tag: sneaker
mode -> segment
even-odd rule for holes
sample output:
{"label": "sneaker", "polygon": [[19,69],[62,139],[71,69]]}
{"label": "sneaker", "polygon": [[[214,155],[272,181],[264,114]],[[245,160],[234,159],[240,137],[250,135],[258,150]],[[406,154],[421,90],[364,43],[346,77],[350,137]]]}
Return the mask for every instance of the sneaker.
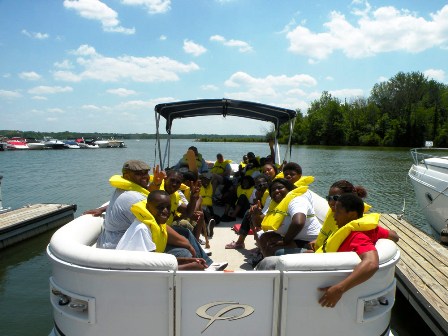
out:
{"label": "sneaker", "polygon": [[198,242],[200,245],[205,245],[206,244],[205,241],[200,238],[199,237]]}
{"label": "sneaker", "polygon": [[228,265],[228,263],[226,262],[223,262],[219,263],[214,263],[209,266],[205,271],[223,271]]}
{"label": "sneaker", "polygon": [[244,249],[245,245],[244,243],[238,243],[234,241],[232,241],[232,242],[226,245],[225,244],[225,249]]}
{"label": "sneaker", "polygon": [[212,253],[209,249],[203,248],[203,251],[208,255],[206,256],[211,256],[212,254]]}
{"label": "sneaker", "polygon": [[209,238],[212,238],[214,233],[214,230],[213,232],[216,222],[215,224],[215,219],[211,218],[207,225],[207,233]]}

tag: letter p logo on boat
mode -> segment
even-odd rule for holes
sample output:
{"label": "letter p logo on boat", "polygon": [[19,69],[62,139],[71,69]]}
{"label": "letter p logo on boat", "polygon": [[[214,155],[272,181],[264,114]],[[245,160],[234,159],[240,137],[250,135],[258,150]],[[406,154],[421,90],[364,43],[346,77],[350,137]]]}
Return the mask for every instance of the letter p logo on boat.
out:
{"label": "letter p logo on boat", "polygon": [[[200,307],[196,310],[196,314],[202,318],[210,320],[209,322],[201,333],[203,333],[211,324],[217,320],[227,320],[229,321],[244,318],[250,315],[254,312],[254,308],[248,305],[240,304],[236,302],[219,302],[215,302],[209,303]],[[210,308],[215,307],[222,305],[226,305],[219,310],[212,316],[207,312]],[[243,310],[241,314],[237,315],[233,315],[227,314],[233,310]]]}

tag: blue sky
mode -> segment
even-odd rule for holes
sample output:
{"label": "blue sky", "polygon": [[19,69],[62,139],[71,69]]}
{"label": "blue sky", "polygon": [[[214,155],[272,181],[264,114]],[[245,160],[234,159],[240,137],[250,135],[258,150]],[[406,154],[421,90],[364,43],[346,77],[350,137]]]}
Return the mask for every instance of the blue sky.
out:
{"label": "blue sky", "polygon": [[[368,96],[374,84],[388,79],[400,72],[421,71],[428,77],[443,83],[448,83],[448,1],[429,1],[299,0],[150,0],[0,0],[0,129],[49,132],[54,131],[136,133],[155,133],[154,106],[162,102],[207,98],[225,98],[247,100],[306,111],[310,103],[326,91],[342,100]],[[233,118],[211,117],[186,119],[173,123],[173,133],[238,134],[264,134],[270,124]]]}

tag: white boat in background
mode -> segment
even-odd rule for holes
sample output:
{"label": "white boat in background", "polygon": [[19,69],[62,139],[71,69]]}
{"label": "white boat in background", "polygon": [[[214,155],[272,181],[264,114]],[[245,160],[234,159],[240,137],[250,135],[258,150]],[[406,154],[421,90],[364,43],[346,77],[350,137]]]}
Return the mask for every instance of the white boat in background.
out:
{"label": "white boat in background", "polygon": [[110,139],[109,141],[108,139],[109,147],[114,148],[125,148],[126,146],[123,140]]}
{"label": "white boat in background", "polygon": [[110,147],[109,145],[109,141],[107,140],[95,140],[94,143],[100,148],[106,148]]}
{"label": "white boat in background", "polygon": [[410,150],[413,160],[413,164],[409,170],[408,175],[413,186],[417,201],[425,217],[432,228],[435,234],[439,235],[444,228],[447,228],[448,220],[448,149],[430,148],[418,148]]}
{"label": "white boat in background", "polygon": [[60,140],[48,137],[44,137],[44,143],[46,148],[53,149],[66,149],[64,142],[60,141]]}
{"label": "white boat in background", "polygon": [[7,143],[7,149],[10,150],[22,150],[29,149],[29,148],[25,140],[26,139],[24,139],[20,137],[13,137],[6,141]]}
{"label": "white boat in background", "polygon": [[[334,309],[322,308],[318,302],[320,295],[318,289],[337,283],[349,275],[360,261],[356,253],[350,252],[317,254],[307,253],[281,256],[274,271],[241,270],[237,267],[227,272],[208,272],[178,271],[176,258],[172,255],[160,253],[99,249],[94,246],[102,228],[103,218],[84,214],[56,231],[46,249],[52,266],[50,281],[50,300],[53,308],[54,326],[51,335],[131,335],[190,336],[259,335],[263,336],[322,335],[366,336],[393,335],[390,329],[391,311],[395,301],[395,267],[400,255],[396,245],[390,240],[378,240],[377,247],[380,261],[379,270],[368,280],[346,292]],[[222,99],[161,104],[156,106],[156,122],[158,135],[160,115],[167,119],[168,149],[172,119],[206,115],[231,115],[273,122],[276,131],[284,123],[288,122],[291,130],[296,116],[295,111],[255,103]],[[328,209],[328,203],[314,192],[316,217],[322,222]],[[159,152],[160,167],[168,167],[169,163]],[[160,137],[155,141],[160,150]],[[220,238],[216,231],[213,242]],[[245,258],[241,253],[241,264]]]}
{"label": "white boat in background", "polygon": [[76,141],[81,149],[96,149],[101,148],[96,144],[95,144],[94,140],[86,140],[83,138],[79,139],[76,139]]}
{"label": "white boat in background", "polygon": [[80,147],[78,143],[74,140],[62,140],[64,143],[66,148],[67,147],[69,149],[80,149]]}
{"label": "white boat in background", "polygon": [[42,150],[45,148],[45,144],[42,142],[34,138],[25,138],[27,145],[28,146],[30,150]]}

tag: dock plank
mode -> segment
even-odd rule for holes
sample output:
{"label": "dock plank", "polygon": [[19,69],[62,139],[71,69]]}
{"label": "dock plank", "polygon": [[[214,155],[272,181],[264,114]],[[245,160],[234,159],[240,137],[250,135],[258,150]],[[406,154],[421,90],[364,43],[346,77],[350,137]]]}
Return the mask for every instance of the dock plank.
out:
{"label": "dock plank", "polygon": [[417,229],[403,219],[398,219],[396,215],[382,214],[380,221],[380,225],[397,232],[400,238],[398,243],[401,253],[401,258],[396,267],[396,274],[398,286],[408,300],[420,314],[425,321],[437,335],[448,335],[448,249],[423,232]]}

